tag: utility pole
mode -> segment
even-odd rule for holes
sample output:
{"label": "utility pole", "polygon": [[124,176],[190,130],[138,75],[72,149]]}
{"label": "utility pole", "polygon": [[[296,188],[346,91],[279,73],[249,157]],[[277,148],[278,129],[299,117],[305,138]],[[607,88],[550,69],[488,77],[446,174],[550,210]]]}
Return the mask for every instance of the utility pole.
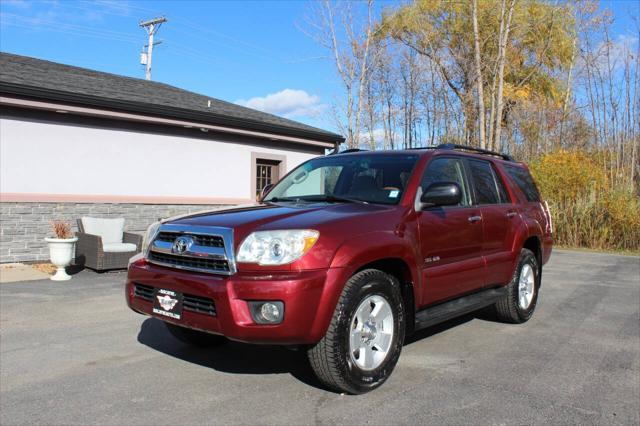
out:
{"label": "utility pole", "polygon": [[167,19],[164,17],[156,17],[156,18],[142,22],[141,21],[139,25],[147,31],[148,35],[148,44],[144,47],[146,48],[146,52],[143,50],[141,57],[141,63],[146,66],[146,80],[151,80],[152,58],[153,46],[162,42],[160,41],[154,43],[154,35],[159,29],[162,23],[167,22]]}

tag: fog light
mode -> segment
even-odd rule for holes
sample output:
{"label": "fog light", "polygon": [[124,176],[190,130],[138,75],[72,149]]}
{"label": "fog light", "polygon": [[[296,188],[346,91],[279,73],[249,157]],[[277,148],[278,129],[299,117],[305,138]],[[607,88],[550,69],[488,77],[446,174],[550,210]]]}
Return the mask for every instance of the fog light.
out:
{"label": "fog light", "polygon": [[259,324],[277,324],[283,322],[284,306],[283,302],[277,301],[249,301],[249,305],[252,317],[255,322]]}
{"label": "fog light", "polygon": [[277,322],[280,318],[280,311],[279,307],[275,304],[271,303],[264,303],[261,308],[261,314],[263,318],[270,322]]}

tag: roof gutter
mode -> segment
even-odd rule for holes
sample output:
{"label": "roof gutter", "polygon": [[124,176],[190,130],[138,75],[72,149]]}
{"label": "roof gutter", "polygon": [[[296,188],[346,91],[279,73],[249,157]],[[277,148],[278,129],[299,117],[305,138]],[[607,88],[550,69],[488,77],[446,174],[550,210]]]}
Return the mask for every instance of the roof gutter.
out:
{"label": "roof gutter", "polygon": [[0,94],[5,95],[15,95],[38,99],[46,102],[50,101],[70,103],[91,108],[105,108],[144,114],[152,114],[173,119],[194,121],[229,129],[247,130],[283,136],[290,136],[297,140],[309,140],[328,143],[328,148],[333,147],[336,142],[344,142],[345,138],[339,135],[320,131],[316,132],[302,129],[297,129],[254,121],[250,119],[244,119],[226,116],[210,112],[202,112],[161,105],[92,96],[14,84],[4,82],[0,82]]}
{"label": "roof gutter", "polygon": [[333,148],[335,145],[331,142],[301,138],[274,133],[262,132],[216,125],[195,121],[175,119],[117,111],[90,107],[76,106],[63,103],[48,102],[36,100],[30,100],[16,97],[0,96],[0,105],[29,109],[41,110],[65,113],[102,118],[122,120],[152,124],[167,125],[188,128],[193,128],[254,137],[272,140],[276,140],[311,145],[326,148]]}

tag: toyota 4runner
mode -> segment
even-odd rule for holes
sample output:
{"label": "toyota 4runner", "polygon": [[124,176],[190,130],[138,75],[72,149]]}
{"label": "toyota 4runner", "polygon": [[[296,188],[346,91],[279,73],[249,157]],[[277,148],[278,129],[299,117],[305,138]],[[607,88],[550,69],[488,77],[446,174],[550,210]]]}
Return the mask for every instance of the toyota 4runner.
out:
{"label": "toyota 4runner", "polygon": [[548,261],[552,248],[552,226],[548,207],[542,200],[526,166],[502,154],[456,145],[442,145],[434,148],[375,152],[352,150],[313,159],[299,166],[263,194],[257,205],[199,213],[160,221],[148,227],[143,252],[130,262],[126,287],[126,299],[131,310],[163,320],[171,334],[189,345],[212,346],[230,339],[243,342],[292,346],[306,349],[311,366],[321,381],[332,389],[357,394],[379,387],[390,375],[399,358],[405,337],[411,332],[492,305],[498,320],[520,324],[532,317],[540,290],[542,266]]}

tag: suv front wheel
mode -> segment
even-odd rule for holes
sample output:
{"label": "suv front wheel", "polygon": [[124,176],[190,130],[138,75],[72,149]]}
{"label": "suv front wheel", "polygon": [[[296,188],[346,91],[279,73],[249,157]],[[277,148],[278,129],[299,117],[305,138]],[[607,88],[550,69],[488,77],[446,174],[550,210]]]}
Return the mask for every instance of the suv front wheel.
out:
{"label": "suv front wheel", "polygon": [[307,352],[310,363],[318,378],[326,385],[336,390],[356,394],[367,392],[381,385],[390,375],[398,360],[404,340],[405,317],[399,282],[396,278],[379,270],[369,269],[356,274],[346,283],[335,310],[328,330],[323,339]]}

